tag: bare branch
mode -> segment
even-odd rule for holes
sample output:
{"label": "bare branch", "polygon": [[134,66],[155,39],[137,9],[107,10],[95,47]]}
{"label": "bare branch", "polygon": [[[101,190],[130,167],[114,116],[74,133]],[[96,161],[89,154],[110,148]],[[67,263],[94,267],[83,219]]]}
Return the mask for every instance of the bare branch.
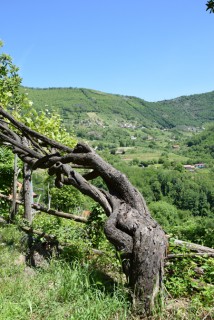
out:
{"label": "bare branch", "polygon": [[176,239],[175,238],[173,245],[178,246],[184,247],[192,251],[195,251],[201,253],[210,253],[214,254],[214,249],[212,248],[211,248],[197,244],[193,243],[189,243],[189,242]]}
{"label": "bare branch", "polygon": [[171,254],[167,255],[166,259],[184,258],[189,257],[195,257],[199,256],[210,257],[214,257],[214,253],[210,253],[206,252],[201,253],[197,252],[199,253],[187,253],[175,254]]}

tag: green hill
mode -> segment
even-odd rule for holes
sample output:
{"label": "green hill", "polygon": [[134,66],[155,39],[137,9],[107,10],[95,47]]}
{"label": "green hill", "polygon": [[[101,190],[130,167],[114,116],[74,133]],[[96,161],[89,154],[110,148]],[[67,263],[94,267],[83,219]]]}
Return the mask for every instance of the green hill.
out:
{"label": "green hill", "polygon": [[28,93],[29,97],[34,103],[35,108],[40,109],[48,108],[50,110],[55,109],[60,113],[68,127],[78,121],[78,123],[94,123],[99,126],[105,126],[112,125],[145,127],[149,128],[154,127],[167,128],[171,128],[179,126],[186,126],[199,127],[210,121],[214,121],[214,91],[207,93],[188,96],[183,96],[175,99],[156,102],[148,102],[140,98],[129,96],[124,96],[105,93],[94,90],[77,88],[50,88],[46,89],[28,88],[24,88]]}
{"label": "green hill", "polygon": [[214,121],[214,90],[212,92],[179,97],[175,99],[162,101],[157,103],[153,104],[154,114],[158,115],[159,118],[157,120],[160,124],[162,120],[164,126],[164,119],[171,127],[178,126],[201,126],[208,122]]}

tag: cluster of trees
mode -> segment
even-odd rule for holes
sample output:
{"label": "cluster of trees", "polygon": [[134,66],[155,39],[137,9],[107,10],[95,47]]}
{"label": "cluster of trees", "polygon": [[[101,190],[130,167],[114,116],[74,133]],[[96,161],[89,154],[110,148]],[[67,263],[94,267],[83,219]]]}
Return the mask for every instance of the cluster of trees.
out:
{"label": "cluster of trees", "polygon": [[149,203],[153,201],[159,201],[165,199],[170,203],[174,205],[179,209],[184,210],[188,210],[195,216],[207,216],[214,212],[214,188],[213,183],[214,175],[211,171],[209,174],[197,173],[194,174],[189,172],[170,169],[156,169],[152,167],[145,168],[143,169],[137,166],[129,167],[123,163],[117,164],[127,175],[134,185],[144,194],[147,201]]}
{"label": "cluster of trees", "polygon": [[213,145],[214,137],[214,125],[210,124],[203,132],[194,136],[190,139],[187,142],[188,150],[188,154],[193,158],[200,159],[200,161],[208,161],[208,162],[214,158],[214,143]]}

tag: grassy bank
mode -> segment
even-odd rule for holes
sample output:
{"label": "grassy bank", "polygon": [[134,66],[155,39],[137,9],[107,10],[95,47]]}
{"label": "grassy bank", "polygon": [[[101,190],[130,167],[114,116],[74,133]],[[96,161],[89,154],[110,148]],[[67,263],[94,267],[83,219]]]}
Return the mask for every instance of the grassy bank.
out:
{"label": "grassy bank", "polygon": [[[49,262],[44,261],[39,267],[33,268],[26,264],[25,258],[26,250],[26,235],[19,231],[14,225],[0,227],[0,320],[24,320],[33,319],[40,320],[44,319],[53,320],[67,319],[72,320],[94,320],[105,319],[109,320],[142,319],[134,315],[125,283],[118,267],[102,258],[90,257],[82,254],[73,256],[63,255],[53,257]],[[166,265],[166,281],[165,304],[163,310],[157,310],[152,319],[195,319],[213,319],[213,286],[212,281],[214,266],[211,259],[207,260],[200,258],[201,265],[206,273],[203,277],[197,277],[193,270],[197,268],[197,263],[193,261],[191,263],[185,260],[171,262]]]}

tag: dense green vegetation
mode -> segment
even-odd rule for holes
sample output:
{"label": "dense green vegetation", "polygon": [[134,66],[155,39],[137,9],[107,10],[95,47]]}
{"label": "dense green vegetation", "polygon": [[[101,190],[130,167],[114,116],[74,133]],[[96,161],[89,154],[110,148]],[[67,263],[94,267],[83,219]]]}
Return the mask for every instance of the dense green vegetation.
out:
{"label": "dense green vegetation", "polygon": [[33,103],[35,110],[49,110],[46,112],[55,112],[59,113],[65,126],[69,132],[75,132],[77,138],[86,141],[98,150],[111,149],[112,153],[128,151],[132,148],[134,158],[134,153],[143,154],[146,160],[147,154],[152,152],[158,154],[157,158],[154,154],[149,159],[158,159],[163,152],[172,153],[175,159],[174,155],[182,157],[186,156],[183,160],[187,161],[190,154],[189,152],[185,153],[185,148],[179,149],[173,149],[174,145],[184,146],[187,143],[182,144],[185,137],[191,137],[193,134],[202,132],[208,123],[212,123],[214,116],[214,92],[199,95],[185,96],[179,98],[153,103],[134,97],[114,95],[87,89],[67,88],[54,88],[44,89],[22,88],[22,92],[26,93]]}
{"label": "dense green vegetation", "polygon": [[[40,319],[47,316],[51,310],[50,318],[54,319],[62,315],[69,314],[70,319],[78,319],[78,313],[84,319],[126,319],[130,319],[132,311],[129,298],[121,270],[113,249],[105,239],[102,228],[105,217],[98,207],[89,224],[85,227],[72,222],[49,216],[40,213],[35,216],[33,224],[35,228],[54,235],[63,243],[68,245],[63,252],[62,256],[54,258],[50,264],[43,268],[36,269],[31,281],[34,292],[24,291],[26,283],[26,264],[19,267],[12,265],[17,258],[12,259],[8,269],[2,279],[3,287],[11,268],[18,273],[10,278],[9,291],[5,290],[1,296],[2,306],[1,315],[10,319],[17,317],[20,313],[22,320],[31,316]],[[214,201],[213,168],[213,156],[210,150],[213,142],[212,137],[212,126],[192,136],[179,133],[180,141],[180,149],[172,150],[172,142],[167,139],[176,133],[155,129],[157,140],[144,140],[141,146],[122,147],[101,148],[99,152],[111,163],[126,174],[134,185],[143,193],[153,215],[171,237],[175,237],[209,246],[214,246],[212,234],[214,229],[213,220]],[[162,311],[162,316],[171,319],[201,319],[212,314],[213,290],[212,282],[213,266],[213,259],[201,258],[188,258],[169,262],[166,267],[167,308]],[[34,191],[41,196],[40,201],[46,205],[48,204],[48,194],[51,195],[51,207],[80,215],[83,209],[93,210],[95,204],[84,197],[71,187],[64,188],[59,191],[54,187],[53,179],[48,177],[42,170],[35,173],[33,177]],[[1,171],[3,175],[9,165],[11,174],[7,176],[7,186],[12,184],[12,154],[3,146],[1,154]],[[5,266],[8,256],[14,252],[16,258],[24,248],[17,249],[20,239],[12,245],[2,247],[1,266]],[[206,160],[206,167],[190,173],[183,168],[183,164]],[[109,259],[88,255],[92,247],[107,252]],[[1,206],[1,215],[7,217],[9,208]],[[106,275],[110,275],[114,285],[106,284]],[[22,209],[20,209],[17,223],[22,223]],[[1,182],[1,188],[6,194],[9,190]],[[197,268],[202,268],[204,275],[197,275]],[[82,308],[80,313],[79,309],[83,299],[87,301]],[[22,296],[21,303],[17,305],[17,295]],[[39,291],[43,292],[42,299],[37,300]],[[160,309],[154,319],[160,319]],[[82,294],[82,301],[74,297]],[[125,150],[120,154],[114,154],[119,150]],[[94,184],[101,184],[99,180],[95,180]],[[51,296],[51,303],[45,303]],[[6,301],[10,294],[10,304]],[[187,298],[192,295],[191,303]],[[175,300],[179,301],[180,305],[176,305]],[[169,252],[174,252],[172,246]],[[5,235],[2,242],[6,242]],[[49,286],[53,282],[53,288]],[[93,304],[97,298],[98,302]],[[112,307],[107,308],[110,303]],[[41,290],[41,286],[46,289]],[[39,303],[43,299],[44,303]]]}
{"label": "dense green vegetation", "polygon": [[149,128],[153,127],[172,128],[179,126],[196,127],[201,127],[206,123],[214,120],[214,91],[209,93],[180,97],[172,100],[168,100],[157,102],[148,102],[142,99],[134,97],[109,94],[88,89],[68,88],[53,88],[43,89],[23,88],[22,90],[26,91],[33,102],[36,109],[40,109],[46,107],[59,112],[68,127],[74,125],[78,125],[78,129],[81,124],[87,126],[95,125],[99,127],[111,126],[120,127],[122,126],[127,127],[140,128],[144,127]]}
{"label": "dense green vegetation", "polygon": [[189,148],[188,153],[193,157],[201,159],[201,161],[205,161],[209,159],[213,159],[214,157],[214,125],[212,124],[213,125],[210,124],[205,131],[197,135],[196,135],[187,141],[187,145]]}
{"label": "dense green vegetation", "polygon": [[[87,227],[80,230],[67,221],[61,222],[55,218],[46,216],[52,231],[57,232],[60,239],[67,239],[67,245],[63,247],[60,254],[53,250],[51,261],[40,260],[40,264],[35,268],[30,267],[29,260],[25,260],[25,256],[29,249],[27,242],[28,238],[25,233],[21,232],[13,225],[0,226],[0,308],[0,319],[45,319],[95,320],[105,319],[109,320],[126,319],[140,320],[142,318],[135,316],[131,306],[129,294],[125,284],[126,282],[121,272],[121,268],[113,250],[106,241],[102,240],[102,249],[109,253],[104,256],[98,256],[90,251],[91,245],[86,233]],[[153,320],[167,319],[171,320],[178,319],[202,319],[206,317],[212,319],[213,288],[213,259],[205,257],[186,258],[170,260],[166,263],[165,287],[165,304],[163,310],[158,309],[154,311]],[[34,243],[39,242],[47,246],[47,240],[34,238]],[[181,252],[171,247],[170,252]]]}
{"label": "dense green vegetation", "polygon": [[[18,90],[21,80],[9,57],[2,55],[3,63],[0,70],[0,93],[1,103],[17,117],[28,125],[64,143],[70,142],[72,147],[76,142],[62,126],[61,119],[68,130],[81,139],[87,140],[105,159],[127,175],[130,180],[143,194],[155,219],[160,223],[171,238],[177,238],[213,247],[214,213],[214,130],[213,123],[214,101],[214,92],[154,103],[148,102],[138,98],[108,94],[87,89],[65,88],[35,89],[21,88],[21,95]],[[121,262],[114,249],[104,237],[103,226],[106,218],[100,207],[71,187],[65,187],[59,190],[55,187],[53,179],[42,170],[33,173],[34,191],[37,195],[36,201],[56,209],[80,215],[85,209],[91,212],[88,224],[79,224],[73,221],[58,218],[39,212],[35,214],[32,227],[41,231],[56,236],[61,246],[60,250],[53,251],[47,262],[32,269],[29,261],[19,261],[20,253],[28,256],[30,245],[50,245],[45,237],[39,236],[28,237],[18,229],[22,224],[29,225],[23,218],[23,210],[21,205],[15,221],[16,225],[5,225],[0,227],[0,288],[0,319],[110,319],[139,319],[133,312],[125,279],[121,271]],[[213,309],[213,281],[214,267],[212,258],[202,257],[188,257],[166,261],[165,293],[166,307],[161,310],[156,310],[153,319],[212,319]],[[7,195],[11,193],[13,174],[13,155],[7,146],[0,146],[0,192]],[[10,204],[1,198],[0,205],[0,216],[8,219]],[[203,168],[190,171],[185,170],[184,164],[192,164],[203,163]],[[170,242],[169,253],[188,253],[186,249],[177,249]],[[18,179],[22,181],[22,165],[20,161]],[[95,179],[94,184],[105,188],[100,179]],[[100,250],[106,254],[100,255],[94,254],[93,249]]]}

